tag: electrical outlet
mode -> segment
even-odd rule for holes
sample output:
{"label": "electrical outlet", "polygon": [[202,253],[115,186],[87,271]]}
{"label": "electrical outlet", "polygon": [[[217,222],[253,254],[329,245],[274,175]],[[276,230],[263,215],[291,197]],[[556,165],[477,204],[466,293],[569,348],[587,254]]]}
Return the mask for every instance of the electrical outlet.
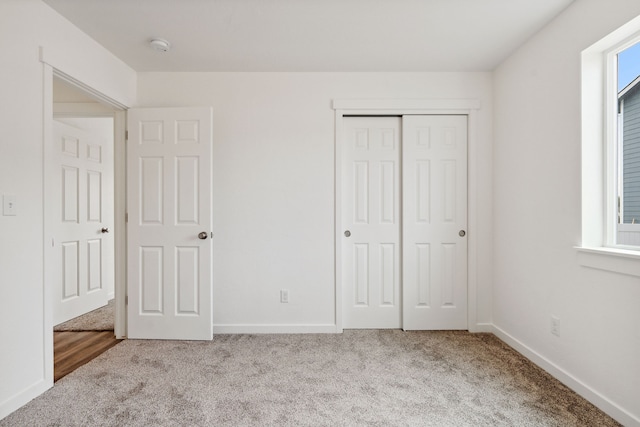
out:
{"label": "electrical outlet", "polygon": [[559,318],[555,316],[551,316],[551,333],[556,336],[560,337],[560,320]]}
{"label": "electrical outlet", "polygon": [[289,291],[285,289],[284,289],[280,291],[280,299],[281,303],[288,303],[289,301]]}

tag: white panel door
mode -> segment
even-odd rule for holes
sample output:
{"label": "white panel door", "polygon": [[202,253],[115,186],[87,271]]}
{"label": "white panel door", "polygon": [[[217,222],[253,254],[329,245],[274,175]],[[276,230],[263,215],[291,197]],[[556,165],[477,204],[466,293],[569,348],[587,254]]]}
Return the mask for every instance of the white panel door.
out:
{"label": "white panel door", "polygon": [[342,166],[343,187],[342,196],[344,233],[342,237],[344,306],[344,328],[401,328],[400,271],[400,139],[401,126],[399,117],[370,118],[364,117],[350,117],[344,119],[345,143]]}
{"label": "white panel door", "polygon": [[53,120],[53,163],[47,185],[51,192],[51,216],[53,253],[53,282],[54,290],[53,321],[57,324],[86,313],[107,304],[109,284],[113,279],[113,234],[108,232],[113,223],[113,142],[101,137]]}
{"label": "white panel door", "polygon": [[213,337],[212,297],[212,110],[208,108],[160,108],[156,109],[131,109],[128,113],[127,172],[128,247],[128,338],[209,340]]}
{"label": "white panel door", "polygon": [[467,116],[403,116],[403,329],[408,330],[467,329],[467,205]]}

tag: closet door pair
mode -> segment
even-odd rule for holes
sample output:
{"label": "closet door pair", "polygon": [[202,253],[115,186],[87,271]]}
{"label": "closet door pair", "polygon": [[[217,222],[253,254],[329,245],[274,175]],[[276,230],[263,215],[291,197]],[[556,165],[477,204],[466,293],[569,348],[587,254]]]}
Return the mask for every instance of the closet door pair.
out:
{"label": "closet door pair", "polygon": [[342,181],[342,268],[344,328],[401,328],[407,330],[467,329],[467,115],[406,115],[399,117],[344,117],[344,137],[341,151]]}

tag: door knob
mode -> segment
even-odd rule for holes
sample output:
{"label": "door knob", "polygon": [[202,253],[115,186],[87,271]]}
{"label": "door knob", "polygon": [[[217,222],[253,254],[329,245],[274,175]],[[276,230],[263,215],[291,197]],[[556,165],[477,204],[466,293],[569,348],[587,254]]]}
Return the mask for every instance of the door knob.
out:
{"label": "door knob", "polygon": [[464,230],[460,230],[459,232],[459,236],[462,237],[464,237],[466,235],[466,231]]}
{"label": "door knob", "polygon": [[207,239],[208,235],[208,233],[203,231],[198,234],[198,238],[203,240]]}
{"label": "door knob", "polygon": [[109,229],[107,228],[102,228],[101,231],[101,233],[109,233]]}
{"label": "door knob", "polygon": [[347,229],[344,233],[344,234],[346,237],[350,237],[351,236],[351,232],[348,230]]}

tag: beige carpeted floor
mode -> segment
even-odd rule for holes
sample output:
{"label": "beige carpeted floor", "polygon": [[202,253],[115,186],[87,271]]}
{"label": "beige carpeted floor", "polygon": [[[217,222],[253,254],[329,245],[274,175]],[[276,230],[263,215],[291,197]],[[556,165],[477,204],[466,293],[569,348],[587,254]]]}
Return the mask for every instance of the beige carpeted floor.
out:
{"label": "beige carpeted floor", "polygon": [[616,422],[531,363],[490,334],[471,334],[464,332],[416,332],[359,330],[340,334],[310,335],[217,335],[212,342],[152,341],[127,340],[123,342],[61,380],[52,389],[1,421],[1,426],[346,426],[617,426]]}
{"label": "beige carpeted floor", "polygon": [[116,299],[111,299],[106,306],[97,309],[78,317],[69,320],[54,327],[54,332],[69,331],[105,331],[114,330],[115,307],[114,303]]}

